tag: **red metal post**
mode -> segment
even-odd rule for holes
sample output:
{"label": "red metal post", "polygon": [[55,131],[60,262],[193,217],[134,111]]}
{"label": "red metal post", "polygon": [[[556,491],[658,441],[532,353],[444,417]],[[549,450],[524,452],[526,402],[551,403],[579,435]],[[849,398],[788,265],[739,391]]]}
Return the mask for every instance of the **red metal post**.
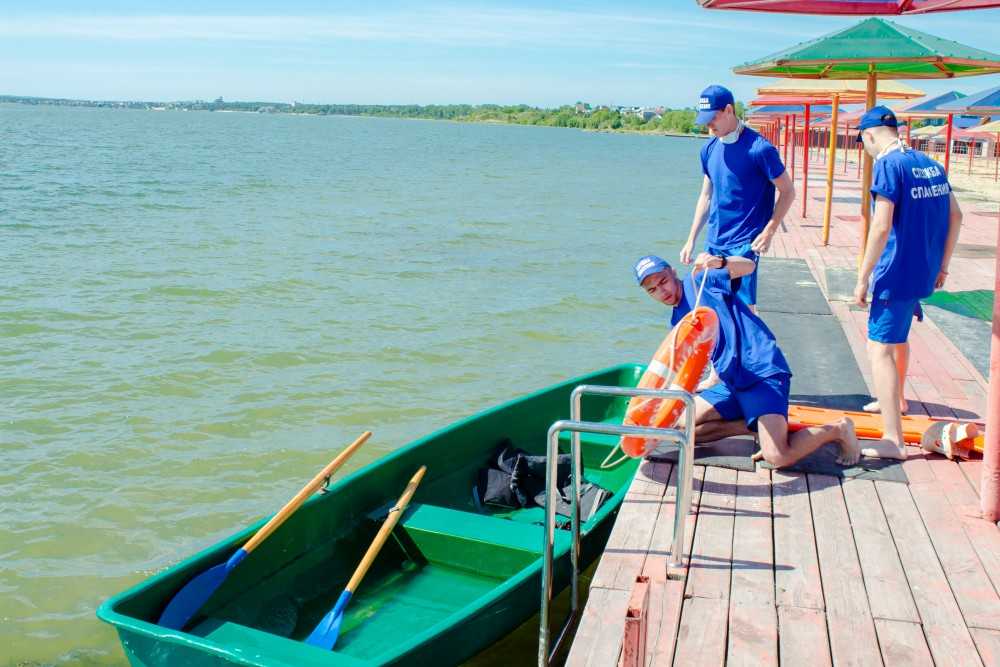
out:
{"label": "red metal post", "polygon": [[951,148],[953,128],[953,114],[948,114],[947,119],[947,125],[945,145],[944,165],[945,173],[949,172]]}
{"label": "red metal post", "polygon": [[789,115],[786,114],[785,117],[784,140],[784,157],[783,161],[787,166],[788,162],[789,131],[790,124],[789,123]]}
{"label": "red metal post", "polygon": [[[994,298],[989,383],[986,410],[986,424],[980,494],[983,518],[995,523],[1000,519],[1000,299]],[[1000,253],[995,263],[995,294],[1000,294]],[[998,223],[1000,223],[1000,213],[998,213]]]}
{"label": "red metal post", "polygon": [[848,169],[848,150],[850,143],[850,136],[849,121],[845,120],[844,127],[845,132],[844,136],[845,138],[843,147],[844,151],[843,169],[843,173],[846,174]]}
{"label": "red metal post", "polygon": [[810,105],[806,103],[804,117],[804,139],[803,164],[802,208],[802,217],[805,218],[807,214],[808,190],[808,177],[810,138],[810,129],[809,125],[810,119]]}
{"label": "red metal post", "polygon": [[795,173],[795,155],[796,133],[797,118],[795,114],[792,115],[791,136],[791,142],[789,150],[791,158],[790,169],[790,175],[794,183]]}

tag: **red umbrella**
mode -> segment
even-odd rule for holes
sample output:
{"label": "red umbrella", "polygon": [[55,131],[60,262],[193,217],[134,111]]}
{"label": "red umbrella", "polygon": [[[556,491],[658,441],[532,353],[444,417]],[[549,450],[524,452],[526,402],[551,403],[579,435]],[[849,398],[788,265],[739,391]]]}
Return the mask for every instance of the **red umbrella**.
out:
{"label": "red umbrella", "polygon": [[754,11],[788,13],[838,15],[901,15],[972,9],[978,9],[1000,7],[1000,0],[697,0],[701,6],[710,9]]}

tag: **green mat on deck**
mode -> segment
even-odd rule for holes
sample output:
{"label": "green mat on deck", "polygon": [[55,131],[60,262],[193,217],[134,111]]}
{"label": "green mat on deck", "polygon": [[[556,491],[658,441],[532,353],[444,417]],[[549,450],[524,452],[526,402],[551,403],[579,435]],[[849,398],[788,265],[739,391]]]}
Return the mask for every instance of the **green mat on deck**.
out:
{"label": "green mat on deck", "polygon": [[979,319],[988,322],[992,320],[992,310],[994,294],[992,290],[976,290],[957,292],[951,292],[940,290],[921,301],[925,304],[930,305],[967,317]]}

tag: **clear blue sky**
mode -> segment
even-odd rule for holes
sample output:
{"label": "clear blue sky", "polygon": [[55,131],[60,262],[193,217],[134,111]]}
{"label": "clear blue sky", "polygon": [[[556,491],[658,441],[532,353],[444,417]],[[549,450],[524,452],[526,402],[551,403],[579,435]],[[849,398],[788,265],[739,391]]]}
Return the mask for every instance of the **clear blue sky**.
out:
{"label": "clear blue sky", "polygon": [[[101,99],[179,100],[206,99],[294,101],[325,103],[524,103],[547,106],[576,102],[681,106],[693,105],[702,86],[713,81],[731,86],[739,99],[749,99],[765,79],[733,76],[731,67],[853,23],[856,19],[707,11],[692,0],[563,3],[470,1],[378,2],[215,0],[162,2],[6,0],[0,6],[0,94]],[[999,49],[1000,9],[896,19],[902,24],[988,50]],[[931,94],[957,88],[967,93],[1000,84],[1000,75],[938,82],[909,82]]]}

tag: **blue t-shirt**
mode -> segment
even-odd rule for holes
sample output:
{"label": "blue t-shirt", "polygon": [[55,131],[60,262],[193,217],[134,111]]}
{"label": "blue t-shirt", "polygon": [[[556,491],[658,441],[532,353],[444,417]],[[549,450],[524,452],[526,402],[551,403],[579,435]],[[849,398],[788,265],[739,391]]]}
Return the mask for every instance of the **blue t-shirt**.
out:
{"label": "blue t-shirt", "polygon": [[707,245],[718,248],[730,248],[751,242],[767,224],[773,214],[775,199],[775,188],[772,181],[783,174],[785,169],[778,152],[773,145],[751,128],[744,127],[738,140],[732,144],[725,144],[713,137],[701,149],[702,172],[711,180],[713,186],[708,221]]}
{"label": "blue t-shirt", "polygon": [[[739,288],[740,279],[732,280],[725,269],[708,270],[707,280],[700,304],[715,311],[719,320],[719,332],[712,359],[716,372],[726,385],[734,389],[743,389],[767,377],[784,374],[791,375],[791,371],[772,333],[764,322],[752,312],[746,304],[735,296]],[[683,281],[683,296],[673,309],[671,322],[674,326],[692,309],[702,277],[699,272],[695,282],[690,274]]]}
{"label": "blue t-shirt", "polygon": [[944,169],[936,162],[918,150],[894,150],[875,162],[871,189],[873,207],[876,194],[894,202],[892,226],[885,248],[873,272],[873,293],[876,299],[914,299],[927,297],[933,293],[935,280],[941,267],[945,242],[948,234],[951,190]]}

